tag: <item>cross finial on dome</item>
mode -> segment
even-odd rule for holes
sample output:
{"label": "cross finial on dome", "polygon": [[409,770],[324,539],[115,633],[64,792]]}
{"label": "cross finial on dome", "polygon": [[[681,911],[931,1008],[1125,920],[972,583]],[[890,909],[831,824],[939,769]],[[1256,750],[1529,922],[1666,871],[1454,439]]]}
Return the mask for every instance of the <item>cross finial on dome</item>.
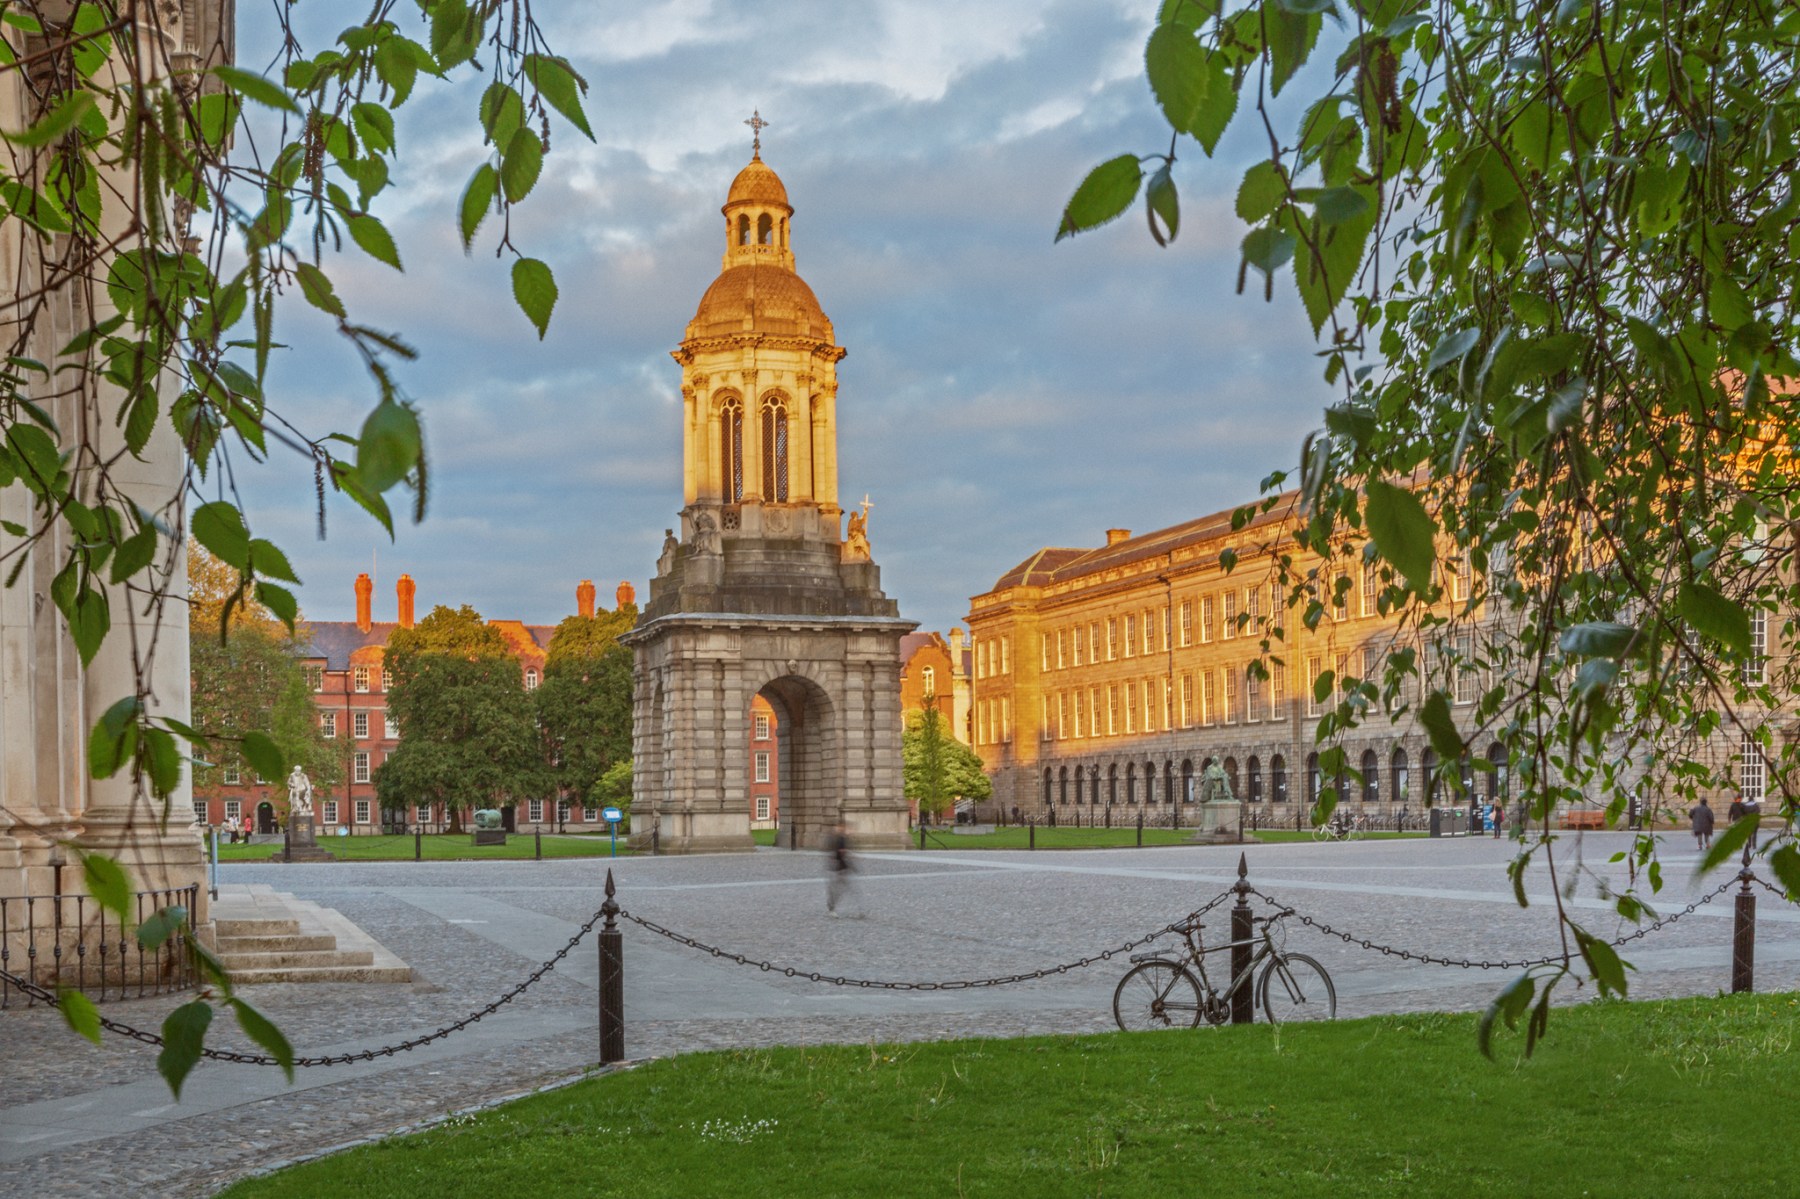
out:
{"label": "cross finial on dome", "polygon": [[742,122],[753,129],[753,158],[760,158],[760,132],[762,128],[768,127],[769,123],[760,117],[759,110],[753,110],[753,117]]}

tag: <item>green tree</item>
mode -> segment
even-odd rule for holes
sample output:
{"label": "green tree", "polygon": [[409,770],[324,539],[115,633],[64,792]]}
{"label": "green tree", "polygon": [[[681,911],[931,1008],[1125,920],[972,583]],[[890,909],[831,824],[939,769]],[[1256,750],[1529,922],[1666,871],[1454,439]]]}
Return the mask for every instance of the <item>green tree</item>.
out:
{"label": "green tree", "polygon": [[548,647],[544,680],[533,696],[544,739],[546,757],[560,794],[584,802],[595,801],[600,778],[617,762],[631,759],[633,653],[616,639],[634,623],[637,609],[629,604],[617,612],[567,617],[559,624]]}
{"label": "green tree", "polygon": [[197,794],[207,797],[216,794],[225,767],[262,774],[265,782],[279,784],[283,767],[299,764],[321,792],[337,785],[343,774],[342,764],[321,731],[312,694],[300,660],[303,648],[294,635],[253,599],[234,598],[236,574],[196,543],[189,543],[191,724],[208,741],[208,756],[195,759],[193,785]]}
{"label": "green tree", "polygon": [[388,713],[400,723],[400,744],[374,772],[378,800],[385,811],[428,802],[443,803],[451,815],[451,831],[460,831],[463,811],[543,796],[549,784],[538,749],[538,736],[531,699],[523,685],[520,668],[500,633],[469,606],[453,609],[440,605],[411,629],[395,629],[388,641],[385,663],[393,671],[393,684],[388,694]]}
{"label": "green tree", "polygon": [[985,800],[992,795],[992,785],[974,751],[946,733],[944,720],[933,705],[907,715],[902,733],[903,779],[906,797],[918,804],[921,813],[934,817],[941,817],[958,798]]}
{"label": "green tree", "polygon": [[[1615,820],[1641,779],[1620,760],[1650,761],[1651,785],[1684,801],[1701,787],[1734,786],[1738,752],[1764,759],[1785,813],[1795,814],[1800,746],[1781,733],[1799,691],[1792,663],[1768,664],[1763,628],[1792,628],[1800,594],[1793,533],[1800,510],[1793,404],[1800,267],[1798,8],[1714,0],[1682,5],[1584,0],[1259,0],[1232,8],[1215,0],[1165,0],[1146,51],[1149,84],[1173,134],[1168,154],[1121,155],[1094,169],[1067,205],[1059,239],[1117,217],[1141,191],[1158,242],[1179,230],[1174,151],[1189,136],[1210,156],[1232,119],[1256,121],[1270,150],[1237,184],[1236,213],[1247,224],[1238,279],[1292,280],[1320,342],[1325,377],[1340,396],[1302,448],[1298,477],[1276,472],[1260,511],[1293,502],[1295,542],[1352,568],[1378,564],[1382,607],[1429,649],[1468,633],[1472,656],[1395,647],[1380,678],[1352,684],[1317,728],[1327,778],[1345,768],[1338,737],[1375,707],[1418,716],[1444,763],[1466,750],[1442,676],[1475,664],[1493,681],[1474,709],[1482,734],[1506,743],[1536,831],[1520,840],[1514,879],[1538,856],[1558,868],[1550,820],[1559,803],[1599,797]],[[1563,963],[1523,976],[1498,998],[1482,1029],[1532,1013],[1527,1045],[1542,1031],[1552,989],[1581,958],[1605,994],[1626,991],[1625,966],[1584,926],[1559,887],[1552,901],[1568,947]],[[1791,896],[1800,897],[1800,850],[1783,838],[1762,849]],[[1292,587],[1289,619],[1318,622],[1321,602],[1271,554]],[[1474,590],[1452,606],[1436,578],[1444,562],[1468,566]],[[1620,917],[1641,919],[1644,897],[1600,891]],[[1716,839],[1710,866],[1747,843],[1747,826]],[[1645,837],[1632,855],[1654,864],[1658,846]],[[1418,707],[1407,704],[1409,675],[1424,680]],[[1327,45],[1335,61],[1300,72]]]}
{"label": "green tree", "polygon": [[633,763],[628,756],[612,763],[595,785],[595,798],[605,804],[620,808],[629,813],[633,794]]}

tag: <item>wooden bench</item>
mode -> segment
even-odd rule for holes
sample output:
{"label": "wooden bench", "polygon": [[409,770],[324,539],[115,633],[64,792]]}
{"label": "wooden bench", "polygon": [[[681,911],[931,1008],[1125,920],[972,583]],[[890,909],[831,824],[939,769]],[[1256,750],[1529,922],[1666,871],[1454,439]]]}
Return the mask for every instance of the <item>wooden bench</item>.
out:
{"label": "wooden bench", "polygon": [[1570,809],[1563,814],[1561,826],[1565,829],[1589,829],[1598,830],[1605,828],[1605,814],[1603,810],[1595,809]]}

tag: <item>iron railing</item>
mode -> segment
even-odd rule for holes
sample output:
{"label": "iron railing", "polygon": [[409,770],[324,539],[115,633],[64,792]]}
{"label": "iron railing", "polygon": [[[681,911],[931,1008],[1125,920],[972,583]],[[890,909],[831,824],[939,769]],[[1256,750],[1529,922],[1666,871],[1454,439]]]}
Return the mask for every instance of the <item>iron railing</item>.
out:
{"label": "iron railing", "polygon": [[[86,894],[0,896],[0,969],[52,990],[65,986],[81,990],[96,1001],[141,997],[193,989],[199,977],[181,937],[171,936],[155,949],[145,950],[136,939],[135,928],[163,908],[180,905],[186,912],[189,929],[193,929],[199,884],[186,887],[135,892],[133,921],[126,925]],[[0,987],[0,1010],[16,1004],[11,987]],[[35,995],[25,994],[27,1006],[40,1001]]]}

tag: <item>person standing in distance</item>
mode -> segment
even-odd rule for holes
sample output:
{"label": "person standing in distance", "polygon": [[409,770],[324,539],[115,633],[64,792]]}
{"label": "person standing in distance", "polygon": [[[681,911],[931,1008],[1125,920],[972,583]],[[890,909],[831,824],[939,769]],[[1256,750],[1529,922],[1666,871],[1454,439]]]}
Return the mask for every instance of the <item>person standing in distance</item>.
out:
{"label": "person standing in distance", "polygon": [[1715,815],[1706,798],[1702,797],[1697,806],[1690,811],[1691,828],[1699,849],[1704,850],[1710,847],[1715,821]]}
{"label": "person standing in distance", "polygon": [[837,906],[847,890],[850,874],[853,868],[849,852],[849,842],[846,825],[840,821],[835,826],[828,841],[827,915],[836,915]]}

